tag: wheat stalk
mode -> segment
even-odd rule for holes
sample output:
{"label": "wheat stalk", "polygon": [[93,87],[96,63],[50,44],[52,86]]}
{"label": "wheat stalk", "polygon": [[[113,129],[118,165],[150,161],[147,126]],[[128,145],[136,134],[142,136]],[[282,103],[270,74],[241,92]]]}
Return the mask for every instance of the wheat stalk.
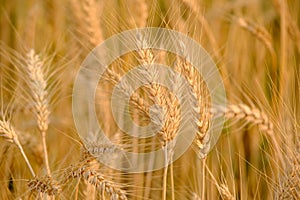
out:
{"label": "wheat stalk", "polygon": [[[172,159],[173,153],[173,149],[176,142],[176,135],[179,128],[180,122],[180,112],[178,100],[175,96],[167,91],[167,89],[154,82],[159,76],[156,66],[152,66],[155,62],[155,57],[151,49],[147,48],[147,43],[146,39],[142,35],[138,35],[137,41],[137,45],[139,48],[137,51],[139,58],[140,63],[144,66],[140,71],[143,77],[147,84],[144,86],[149,90],[151,100],[163,108],[162,115],[158,110],[154,112],[158,115],[156,115],[156,119],[153,120],[156,125],[162,125],[162,129],[157,133],[160,135],[162,146],[164,150],[165,154],[165,165],[163,179],[163,186],[162,199],[166,200],[167,179],[168,167],[169,163]],[[175,197],[174,192],[174,185],[173,174],[171,174],[172,195],[172,199],[176,198]],[[171,173],[173,173],[172,165],[171,167]]]}
{"label": "wheat stalk", "polygon": [[23,134],[19,135],[20,141],[23,147],[29,151],[34,157],[38,164],[42,164],[43,162],[43,147],[42,145],[37,138],[26,132],[22,132],[22,133]]}
{"label": "wheat stalk", "polygon": [[47,89],[47,82],[45,77],[45,73],[44,69],[43,62],[32,48],[27,54],[27,58],[26,62],[27,66],[26,70],[28,74],[29,78],[29,86],[31,90],[34,103],[35,114],[37,119],[37,123],[42,137],[42,141],[44,154],[45,164],[48,176],[52,176],[51,175],[48,157],[46,138],[46,133],[48,129],[50,111],[49,108],[49,99]]}
{"label": "wheat stalk", "polygon": [[281,23],[282,28],[287,28],[288,33],[289,33],[296,45],[299,54],[300,52],[300,32],[296,22],[291,15],[291,14],[288,10],[288,5],[283,1],[278,0],[274,0],[272,1],[277,11],[281,16],[282,20],[284,20],[287,22],[282,24]]}
{"label": "wheat stalk", "polygon": [[27,157],[19,140],[18,137],[17,133],[15,129],[11,124],[9,121],[4,120],[0,120],[0,137],[2,137],[8,141],[9,142],[13,143],[17,146],[21,153],[33,177],[35,177],[35,174],[33,169]]}

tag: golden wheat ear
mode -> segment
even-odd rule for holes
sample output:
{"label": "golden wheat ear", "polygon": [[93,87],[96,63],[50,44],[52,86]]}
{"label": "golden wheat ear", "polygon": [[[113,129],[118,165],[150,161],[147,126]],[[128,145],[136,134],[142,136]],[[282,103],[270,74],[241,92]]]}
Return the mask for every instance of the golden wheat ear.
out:
{"label": "golden wheat ear", "polygon": [[85,164],[79,163],[76,165],[72,166],[68,168],[65,172],[64,182],[66,183],[71,180],[79,178],[80,179],[86,180],[87,182],[95,187],[103,199],[110,198],[110,199],[123,200],[127,200],[126,191],[122,189],[121,189],[123,185],[114,182],[109,180],[101,173],[87,165]]}
{"label": "golden wheat ear", "polygon": [[300,199],[300,160],[297,160],[297,157],[292,163],[290,169],[284,174],[279,183],[279,188],[277,194],[278,199],[282,200],[293,199]]}
{"label": "golden wheat ear", "polygon": [[73,16],[75,19],[76,27],[76,31],[78,35],[81,39],[83,45],[84,44],[87,46],[81,45],[82,46],[88,49],[93,48],[99,44],[103,41],[103,35],[101,25],[101,15],[103,7],[103,2],[99,3],[99,1],[93,0],[80,0],[82,1],[69,0],[70,2],[71,7]]}
{"label": "golden wheat ear", "polygon": [[210,112],[211,112],[212,115],[218,116],[222,115],[229,120],[236,120],[240,121],[243,120],[248,123],[251,124],[255,125],[262,131],[267,134],[275,151],[276,157],[280,163],[277,164],[282,164],[284,167],[284,162],[279,145],[275,137],[274,124],[265,112],[260,110],[259,109],[254,107],[252,108],[244,104],[231,104],[226,107],[222,106],[218,106],[211,108]]}
{"label": "golden wheat ear", "polygon": [[49,104],[50,98],[49,100],[47,77],[43,60],[38,56],[32,48],[27,54],[26,64],[27,64],[26,68],[27,74],[29,78],[29,86],[31,90],[33,101],[34,107],[34,111],[37,121],[38,127],[42,137],[42,140],[44,156],[45,165],[47,172],[48,176],[51,176],[50,168],[49,164],[47,148],[46,135],[48,129],[49,121],[49,117],[50,113]]}
{"label": "golden wheat ear", "polygon": [[223,115],[228,119],[233,120],[244,120],[250,123],[257,125],[260,129],[261,131],[265,131],[267,134],[272,135],[274,134],[274,126],[272,122],[266,114],[262,111],[257,108],[252,108],[244,104],[231,104],[226,107],[222,106],[216,107],[211,108],[211,111],[212,115],[218,116]]}
{"label": "golden wheat ear", "polygon": [[30,190],[31,193],[41,194],[46,197],[49,196],[56,196],[61,192],[61,188],[59,184],[51,177],[47,176],[43,177],[36,177],[33,179],[28,181],[28,186]]}

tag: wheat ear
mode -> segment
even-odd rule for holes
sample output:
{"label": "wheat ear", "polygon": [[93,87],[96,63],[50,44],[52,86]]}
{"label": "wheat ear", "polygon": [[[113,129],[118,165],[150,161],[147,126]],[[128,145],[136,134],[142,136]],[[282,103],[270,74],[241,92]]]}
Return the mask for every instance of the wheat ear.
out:
{"label": "wheat ear", "polygon": [[114,182],[106,179],[102,174],[92,169],[88,166],[84,165],[79,165],[77,166],[73,166],[67,169],[65,177],[65,180],[68,180],[78,178],[82,178],[88,182],[90,184],[94,185],[99,191],[101,193],[103,198],[105,199],[105,195],[107,195],[112,199],[121,200],[125,200],[127,199],[126,195],[126,191],[121,189],[121,186]]}
{"label": "wheat ear", "polygon": [[35,114],[37,119],[37,123],[42,137],[42,141],[44,154],[45,163],[48,176],[52,176],[51,175],[48,158],[47,146],[46,139],[46,133],[48,129],[49,119],[50,110],[49,109],[49,99],[47,89],[47,82],[45,76],[45,70],[43,64],[43,62],[33,49],[28,52],[27,57],[27,71],[29,78],[29,86],[31,90],[34,103]]}
{"label": "wheat ear", "polygon": [[137,1],[128,1],[127,3],[129,10],[131,13],[128,14],[130,15],[129,18],[130,18],[129,23],[134,25],[134,27],[141,28],[146,27],[147,23],[148,15],[149,15],[148,6],[146,0],[139,0]]}
{"label": "wheat ear", "polygon": [[234,197],[229,190],[229,188],[224,184],[223,183],[219,184],[218,182],[211,171],[207,165],[204,166],[204,167],[207,171],[211,177],[219,192],[223,200],[232,200],[236,199]]}
{"label": "wheat ear", "polygon": [[6,139],[9,142],[13,143],[17,146],[21,153],[31,173],[34,178],[35,176],[35,174],[33,169],[27,157],[19,140],[18,137],[17,133],[15,129],[9,122],[9,121],[4,120],[0,120],[0,137],[2,137]]}
{"label": "wheat ear", "polygon": [[226,107],[222,106],[218,106],[213,108],[211,108],[211,114],[217,116],[223,115],[224,116],[228,119],[244,120],[249,123],[251,123],[258,126],[259,129],[267,134],[271,140],[275,149],[275,153],[277,154],[276,158],[278,158],[280,162],[284,165],[284,162],[281,154],[280,153],[279,145],[275,137],[274,132],[274,127],[273,123],[265,113],[257,108],[252,108],[244,104],[236,104],[238,105],[231,104]]}
{"label": "wheat ear", "polygon": [[286,176],[283,180],[281,184],[281,186],[279,190],[278,199],[282,200],[293,199],[300,199],[300,164],[299,160],[295,160],[292,164],[291,168],[288,172]]}
{"label": "wheat ear", "polygon": [[99,43],[103,41],[103,36],[101,26],[100,15],[102,12],[102,5],[100,5],[94,0],[82,0],[78,2],[78,1],[74,0],[70,0],[71,8],[72,8],[72,12],[75,18],[75,22],[77,26],[77,32],[83,37],[85,41],[89,44],[88,47],[94,47],[98,45]]}
{"label": "wheat ear", "polygon": [[[276,72],[277,62],[277,58],[276,53],[273,47],[272,42],[272,38],[269,32],[262,26],[260,26],[244,18],[240,17],[236,18],[236,21],[239,26],[248,31],[260,41],[265,45],[268,50],[270,54],[272,59],[273,73],[273,74]],[[272,76],[273,80],[275,78],[274,75]]]}
{"label": "wheat ear", "polygon": [[[167,184],[168,166],[171,161],[171,177],[172,195],[172,199],[175,199],[173,173],[172,159],[173,155],[173,149],[176,142],[176,137],[180,124],[180,112],[178,99],[174,95],[170,93],[163,87],[155,83],[155,79],[159,76],[158,72],[153,65],[155,62],[155,57],[151,49],[147,48],[147,42],[144,38],[140,37],[138,40],[137,44],[139,48],[137,52],[139,56],[140,63],[145,65],[141,72],[144,76],[144,79],[149,83],[145,86],[149,91],[151,100],[163,108],[163,114],[159,113],[159,111],[155,111],[157,119],[153,122],[164,126],[159,132],[163,149],[164,149],[165,166],[163,176],[163,186],[162,199],[165,200],[167,197]],[[174,86],[178,87],[178,83],[174,82]],[[165,124],[161,124],[163,120]]]}
{"label": "wheat ear", "polygon": [[[148,104],[138,93],[134,92],[130,85],[128,84],[124,81],[120,86],[121,91],[128,97],[130,97],[134,105],[146,116],[150,115],[149,114],[149,106]],[[121,75],[113,70],[111,69],[107,69],[105,74],[104,79],[109,81],[113,84],[115,84],[119,83],[121,79]]]}
{"label": "wheat ear", "polygon": [[293,40],[293,42],[295,42],[298,52],[300,53],[300,32],[297,24],[293,17],[291,16],[291,12],[288,11],[288,6],[285,1],[275,0],[272,1],[277,11],[281,16],[282,17],[280,18],[285,18],[286,23],[280,25],[284,27],[282,28],[287,28],[287,30]]}
{"label": "wheat ear", "polygon": [[[204,14],[201,13],[201,9],[199,5],[199,1],[195,0],[180,0],[188,6],[191,11],[195,16],[198,21],[201,25],[204,31],[205,32],[209,42],[210,42],[211,46],[212,46],[213,52],[218,61],[221,61],[222,59],[222,55],[221,55],[219,46],[214,33],[211,28],[208,21],[207,20],[204,15]],[[230,75],[229,74],[226,67],[224,63],[220,63],[221,71],[223,77],[227,77]],[[223,80],[226,86],[228,83],[226,79],[224,80]]]}
{"label": "wheat ear", "polygon": [[177,64],[175,69],[183,74],[186,78],[191,88],[193,97],[196,99],[196,104],[194,110],[196,112],[197,120],[197,136],[196,143],[199,149],[198,154],[200,158],[204,158],[207,154],[209,147],[209,139],[208,130],[210,122],[210,118],[211,118],[209,110],[208,91],[204,82],[199,75],[196,69],[183,58],[177,58]]}
{"label": "wheat ear", "polygon": [[82,8],[84,12],[84,15],[83,20],[85,20],[85,24],[88,32],[90,34],[89,36],[89,40],[91,44],[95,46],[99,44],[102,40],[103,41],[102,31],[100,27],[100,18],[99,11],[100,13],[102,12],[98,9],[97,9],[99,5],[94,1],[96,0],[83,0],[83,3]]}
{"label": "wheat ear", "polygon": [[212,108],[211,111],[213,115],[218,115],[216,116],[224,115],[227,119],[231,119],[246,120],[246,121],[257,125],[260,129],[261,130],[266,132],[267,134],[272,135],[274,134],[274,125],[265,113],[256,108],[252,108],[244,104],[232,104],[225,107],[221,106]]}
{"label": "wheat ear", "polygon": [[61,188],[57,182],[50,177],[49,176],[45,176],[40,178],[36,177],[28,182],[28,186],[31,192],[35,192],[40,193],[44,195],[50,196],[54,196],[58,195],[61,191]]}

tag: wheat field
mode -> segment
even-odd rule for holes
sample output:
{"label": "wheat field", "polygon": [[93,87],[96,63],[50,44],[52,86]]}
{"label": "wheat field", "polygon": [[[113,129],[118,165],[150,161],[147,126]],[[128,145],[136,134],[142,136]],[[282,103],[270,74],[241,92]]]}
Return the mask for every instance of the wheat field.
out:
{"label": "wheat field", "polygon": [[[126,200],[149,199],[192,200],[221,199],[225,200],[268,199],[300,200],[300,1],[272,0],[113,0],[109,1],[99,0],[0,0],[0,169],[0,199],[95,199]],[[174,40],[183,56],[164,50],[150,47],[143,35],[133,35],[129,39],[137,47],[134,51],[121,55],[107,67],[95,85],[93,108],[97,119],[91,121],[90,110],[85,101],[74,101],[78,73],[95,47],[121,32],[149,27],[161,28],[178,32],[200,44],[216,65],[215,75],[219,74],[222,80],[216,84],[225,88],[226,104],[217,106],[213,104],[213,95],[206,78],[191,61],[200,57],[181,41],[181,36]],[[146,127],[150,124],[158,128],[152,137],[140,137],[139,128],[129,134],[120,127],[132,129],[127,118],[139,127]],[[177,157],[175,146],[181,142],[180,133],[193,132],[193,137],[189,137],[185,151]],[[119,109],[117,120],[113,109],[122,107],[111,102],[117,88],[119,99],[128,98],[128,109]],[[213,135],[215,118],[225,119],[219,136]],[[139,65],[144,66],[138,69],[138,76],[127,82],[121,79]],[[164,70],[172,70],[170,77],[151,65],[158,63],[167,66]],[[83,100],[88,97],[89,86],[84,85],[78,94]],[[167,87],[156,82],[157,77],[168,81],[176,95]],[[133,152],[141,157],[120,157],[121,152]],[[109,141],[99,138],[96,123]],[[96,81],[87,75],[83,80],[88,84]],[[162,149],[162,154],[153,154],[148,159],[145,155]],[[147,84],[137,88],[132,85],[140,81]],[[129,168],[141,166],[143,170],[132,172]],[[86,127],[86,131],[78,130],[78,125]],[[84,140],[87,134],[96,140]],[[76,118],[76,111],[84,113]]]}

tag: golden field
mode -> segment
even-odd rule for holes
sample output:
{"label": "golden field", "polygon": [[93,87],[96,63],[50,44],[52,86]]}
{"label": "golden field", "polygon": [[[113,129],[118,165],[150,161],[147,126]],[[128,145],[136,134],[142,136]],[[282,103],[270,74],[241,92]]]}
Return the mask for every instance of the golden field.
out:
{"label": "golden field", "polygon": [[[221,199],[225,200],[240,199],[300,199],[300,17],[300,1],[274,0],[232,0],[88,0],[0,0],[0,112],[0,199],[176,199],[180,200]],[[150,161],[143,157],[138,159],[128,158],[133,166],[143,164],[149,168],[166,163],[163,168],[135,173],[116,169],[99,162],[96,156],[113,161],[116,166],[123,168],[127,159],[115,160],[119,151],[107,143],[88,143],[82,140],[75,125],[72,107],[74,82],[84,60],[93,48],[115,35],[124,31],[148,27],[164,28],[182,33],[200,44],[205,49],[215,62],[226,92],[226,106],[214,107],[211,102],[212,96],[204,79],[189,61],[189,45],[181,49],[185,56],[180,56],[160,49],[146,48],[136,42],[137,49],[118,58],[105,70],[99,82],[95,95],[95,108],[100,126],[111,141],[123,151],[145,153],[161,149],[165,152],[164,156],[153,157]],[[110,105],[113,91],[123,76],[139,64],[150,65],[154,63],[165,64],[185,78],[194,101],[190,109],[195,121],[187,122],[195,125],[195,137],[190,139],[192,143],[178,159],[172,162],[173,150],[172,143],[176,145],[178,133],[182,129],[186,113],[181,110],[179,98],[167,88],[154,82],[156,76],[166,76],[152,69],[141,69],[141,74],[135,81],[146,80],[147,84],[135,90],[128,84],[121,85],[121,94],[130,96],[129,107],[118,120],[114,119]],[[147,126],[155,117],[154,124],[162,122],[163,126],[153,137],[140,138],[129,135],[119,127],[117,121],[127,125],[127,115],[140,127]],[[212,120],[216,116],[226,119],[222,132],[215,145],[211,145]],[[89,120],[89,112],[78,121],[93,128],[96,122]],[[181,84],[174,79],[173,86],[180,92]],[[139,36],[133,36],[132,41],[139,41]],[[78,104],[78,109],[85,109],[84,104]],[[161,109],[154,109],[157,104]],[[81,95],[85,97],[84,88]]]}

